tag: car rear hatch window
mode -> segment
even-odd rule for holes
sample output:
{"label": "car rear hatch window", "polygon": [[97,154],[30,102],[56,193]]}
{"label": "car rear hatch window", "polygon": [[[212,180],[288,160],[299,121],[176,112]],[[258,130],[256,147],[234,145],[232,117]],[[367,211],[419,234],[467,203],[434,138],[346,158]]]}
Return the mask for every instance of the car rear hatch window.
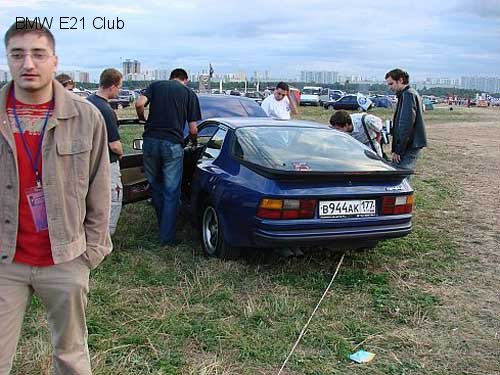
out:
{"label": "car rear hatch window", "polygon": [[347,135],[329,128],[273,126],[240,127],[235,133],[236,137],[232,152],[238,160],[269,171],[312,173],[360,173],[387,172],[396,171],[393,167],[384,161],[376,154],[357,141]]}

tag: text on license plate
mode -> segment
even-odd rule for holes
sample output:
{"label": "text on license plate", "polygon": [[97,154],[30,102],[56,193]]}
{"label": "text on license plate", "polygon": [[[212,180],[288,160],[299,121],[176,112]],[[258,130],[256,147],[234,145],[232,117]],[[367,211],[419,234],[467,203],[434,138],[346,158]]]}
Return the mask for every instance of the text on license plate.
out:
{"label": "text on license plate", "polygon": [[333,217],[356,216],[374,216],[376,213],[376,207],[375,200],[349,200],[345,201],[319,201],[319,217]]}

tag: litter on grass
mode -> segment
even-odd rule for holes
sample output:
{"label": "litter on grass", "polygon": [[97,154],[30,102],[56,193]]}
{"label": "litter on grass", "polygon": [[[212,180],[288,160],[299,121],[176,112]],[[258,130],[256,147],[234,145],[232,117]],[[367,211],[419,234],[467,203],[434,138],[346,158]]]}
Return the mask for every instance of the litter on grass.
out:
{"label": "litter on grass", "polygon": [[371,361],[372,361],[376,354],[362,350],[360,350],[355,353],[350,355],[349,358],[353,361],[357,363],[367,363]]}

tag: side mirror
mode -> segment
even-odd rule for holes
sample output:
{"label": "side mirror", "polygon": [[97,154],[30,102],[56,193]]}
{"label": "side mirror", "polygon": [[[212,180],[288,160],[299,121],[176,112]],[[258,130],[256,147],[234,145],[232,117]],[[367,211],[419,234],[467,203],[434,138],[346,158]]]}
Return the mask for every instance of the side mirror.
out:
{"label": "side mirror", "polygon": [[143,139],[134,139],[133,142],[133,149],[136,150],[142,150],[143,148]]}

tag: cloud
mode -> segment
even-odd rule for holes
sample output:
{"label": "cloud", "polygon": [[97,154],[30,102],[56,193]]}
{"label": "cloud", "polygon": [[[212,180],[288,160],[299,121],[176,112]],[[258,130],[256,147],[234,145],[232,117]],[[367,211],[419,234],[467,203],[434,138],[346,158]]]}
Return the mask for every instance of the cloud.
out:
{"label": "cloud", "polygon": [[466,15],[470,18],[475,16],[479,16],[481,18],[489,19],[500,20],[500,0],[477,0],[473,2],[465,0],[460,0],[453,8],[453,12],[461,13]]}
{"label": "cloud", "polygon": [[[0,24],[4,30],[17,16],[68,16],[85,17],[86,30],[64,30],[54,28],[61,64],[96,70],[111,66],[119,67],[123,58],[139,59],[144,67],[163,68],[183,66],[192,71],[205,69],[211,61],[217,72],[271,70],[274,76],[297,76],[301,70],[323,69],[363,75],[380,74],[395,66],[402,66],[418,75],[473,75],[478,70],[500,75],[500,52],[498,16],[500,12],[500,0],[471,2],[462,0],[449,0],[445,2],[401,0],[374,4],[372,0],[358,0],[355,4],[328,0],[291,1],[285,4],[282,0],[255,0],[251,2],[228,0],[205,1],[201,0],[150,0],[122,5],[112,1],[92,1],[81,2],[48,0],[16,2],[0,0]],[[125,21],[125,30],[94,30],[90,21],[97,16],[113,19],[117,17]]]}

